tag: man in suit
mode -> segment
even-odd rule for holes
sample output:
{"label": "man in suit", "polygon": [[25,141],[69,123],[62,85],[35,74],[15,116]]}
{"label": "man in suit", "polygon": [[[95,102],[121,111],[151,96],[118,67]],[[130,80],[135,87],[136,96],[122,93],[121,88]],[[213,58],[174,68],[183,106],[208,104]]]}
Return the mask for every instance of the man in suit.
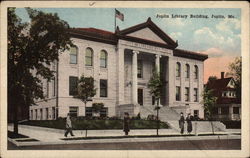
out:
{"label": "man in suit", "polygon": [[182,111],[181,114],[179,121],[179,128],[181,129],[180,133],[183,134],[184,130],[184,125],[185,121]]}
{"label": "man in suit", "polygon": [[66,138],[69,132],[71,136],[75,136],[74,135],[72,131],[72,124],[70,116],[70,113],[68,113],[66,120],[66,131],[64,135]]}

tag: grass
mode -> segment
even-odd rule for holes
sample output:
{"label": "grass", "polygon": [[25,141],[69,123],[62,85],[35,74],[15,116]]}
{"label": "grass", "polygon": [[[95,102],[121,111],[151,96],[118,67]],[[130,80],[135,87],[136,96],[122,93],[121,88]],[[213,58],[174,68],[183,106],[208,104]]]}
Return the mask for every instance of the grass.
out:
{"label": "grass", "polygon": [[[117,119],[119,120],[97,119],[89,120],[85,119],[73,118],[72,121],[72,125],[74,130],[84,130],[86,129],[91,130],[95,130],[114,129],[123,129],[123,120]],[[33,120],[25,122],[24,122],[21,124],[27,125],[44,127],[60,129],[65,129],[65,119],[60,119],[56,120]],[[130,125],[130,129],[156,129],[157,125],[157,122],[152,120],[131,120]],[[160,129],[168,129],[169,127],[168,123],[160,122]]]}

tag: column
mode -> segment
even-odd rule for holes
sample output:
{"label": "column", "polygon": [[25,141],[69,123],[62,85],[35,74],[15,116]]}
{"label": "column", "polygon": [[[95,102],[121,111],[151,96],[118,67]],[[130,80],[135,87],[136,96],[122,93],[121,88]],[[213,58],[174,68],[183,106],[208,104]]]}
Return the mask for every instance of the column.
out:
{"label": "column", "polygon": [[175,74],[174,76],[175,72],[175,62],[172,57],[169,56],[168,59],[168,104],[169,106],[173,106],[173,103],[175,99]]}
{"label": "column", "polygon": [[156,65],[155,65],[157,69],[157,73],[160,73],[160,59],[161,55],[156,55],[155,62]]}
{"label": "column", "polygon": [[138,103],[138,94],[137,90],[138,92],[137,81],[137,54],[139,54],[139,51],[133,51],[132,64],[132,101],[134,105],[137,105]]}
{"label": "column", "polygon": [[[160,76],[160,59],[161,55],[156,54],[155,62],[156,66],[155,64],[157,72]],[[161,104],[161,99],[159,99],[159,107]],[[156,104],[154,105],[157,105],[157,101]]]}
{"label": "column", "polygon": [[118,90],[117,97],[118,103],[119,105],[124,104],[124,50],[123,48],[119,48],[117,54],[118,52],[117,57],[117,71],[118,77],[117,75],[118,81]]}

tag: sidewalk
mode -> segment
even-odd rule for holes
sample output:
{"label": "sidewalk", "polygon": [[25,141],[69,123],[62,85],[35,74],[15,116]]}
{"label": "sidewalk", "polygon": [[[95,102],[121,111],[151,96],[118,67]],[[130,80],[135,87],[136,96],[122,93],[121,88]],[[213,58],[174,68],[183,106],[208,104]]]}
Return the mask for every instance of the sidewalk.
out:
{"label": "sidewalk", "polygon": [[[226,132],[217,132],[214,134],[219,134],[221,135],[205,136],[196,136],[193,132],[191,136],[185,135],[181,137],[180,133],[172,129],[159,129],[159,135],[163,135],[167,137],[137,137],[139,138],[131,137],[122,137],[125,133],[121,130],[87,130],[87,137],[95,137],[95,139],[84,139],[86,130],[74,130],[73,132],[75,136],[68,135],[67,140],[62,140],[65,139],[64,134],[64,130],[55,129],[40,127],[31,126],[23,125],[19,125],[19,133],[30,137],[39,141],[24,141],[20,142],[17,140],[25,140],[25,138],[20,139],[11,139],[9,138],[7,139],[18,146],[44,145],[53,144],[66,144],[89,143],[101,143],[124,142],[138,142],[161,141],[185,140],[217,139],[229,139],[227,138],[234,139],[241,139],[241,134],[240,130],[230,130]],[[149,136],[156,135],[156,129],[144,129],[142,130],[132,130],[129,132],[129,136]],[[8,130],[13,132],[13,125],[8,125]],[[197,133],[200,134],[212,134],[209,132]],[[109,137],[109,136],[113,138],[104,139],[104,137]]]}

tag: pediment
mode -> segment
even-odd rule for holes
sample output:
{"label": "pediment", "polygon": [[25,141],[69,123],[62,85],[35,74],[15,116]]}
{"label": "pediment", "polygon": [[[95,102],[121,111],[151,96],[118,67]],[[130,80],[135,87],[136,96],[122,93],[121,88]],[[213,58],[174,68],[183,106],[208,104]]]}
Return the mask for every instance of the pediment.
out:
{"label": "pediment", "polygon": [[127,36],[130,36],[143,39],[148,40],[149,40],[161,43],[168,44],[163,40],[149,28],[147,27],[148,28],[144,28],[140,30],[127,34]]}
{"label": "pediment", "polygon": [[141,39],[143,40],[150,41],[162,44],[167,46],[171,48],[176,48],[178,45],[176,41],[175,41],[170,37],[163,31],[154,23],[151,20],[151,18],[147,18],[149,19],[146,22],[130,27],[120,31],[118,27],[117,31],[116,31],[118,35],[124,36]]}

